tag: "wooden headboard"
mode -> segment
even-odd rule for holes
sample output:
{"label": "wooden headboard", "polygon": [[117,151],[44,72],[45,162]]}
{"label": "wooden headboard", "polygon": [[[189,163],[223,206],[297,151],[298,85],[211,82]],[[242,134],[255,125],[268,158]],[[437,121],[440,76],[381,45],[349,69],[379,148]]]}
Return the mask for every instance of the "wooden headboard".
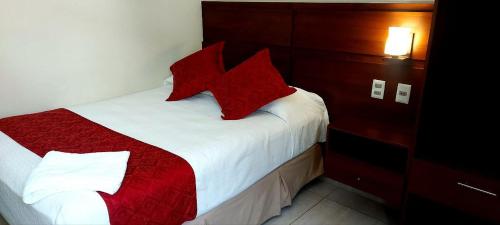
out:
{"label": "wooden headboard", "polygon": [[[270,48],[273,62],[289,84],[317,93],[324,98],[333,121],[340,123],[344,121],[357,121],[361,123],[371,123],[406,127],[401,130],[413,127],[425,77],[424,68],[433,8],[433,4],[390,4],[297,3],[202,2],[203,16],[203,34],[205,46],[221,40],[227,41],[223,56],[228,70],[262,48]],[[384,59],[384,48],[389,26],[402,26],[411,27],[415,34],[413,47],[412,60],[406,62]],[[398,83],[412,84],[411,100],[408,105],[395,102],[396,87]],[[385,98],[382,100],[370,98],[372,79],[386,80]]]}

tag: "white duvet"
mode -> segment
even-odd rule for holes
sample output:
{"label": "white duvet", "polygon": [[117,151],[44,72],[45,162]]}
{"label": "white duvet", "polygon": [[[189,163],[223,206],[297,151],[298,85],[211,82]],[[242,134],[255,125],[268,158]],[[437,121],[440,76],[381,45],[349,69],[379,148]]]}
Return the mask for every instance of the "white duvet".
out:
{"label": "white duvet", "polygon": [[[201,94],[185,100],[174,102],[165,101],[171,91],[171,85],[160,88],[96,103],[67,108],[90,120],[121,133],[144,142],[167,150],[185,159],[193,168],[196,180],[198,215],[202,215],[227,200],[235,196],[276,168],[298,155],[317,142],[325,140],[328,117],[323,101],[316,95],[299,89],[296,93],[272,103],[242,120],[222,121],[219,105],[211,95]],[[0,134],[0,211],[9,222],[27,224],[110,224],[106,207],[101,197],[95,192],[84,191],[58,194],[44,199],[32,205],[23,204],[21,197],[24,183],[31,171],[40,162],[40,157],[29,151],[13,151],[12,143]]]}

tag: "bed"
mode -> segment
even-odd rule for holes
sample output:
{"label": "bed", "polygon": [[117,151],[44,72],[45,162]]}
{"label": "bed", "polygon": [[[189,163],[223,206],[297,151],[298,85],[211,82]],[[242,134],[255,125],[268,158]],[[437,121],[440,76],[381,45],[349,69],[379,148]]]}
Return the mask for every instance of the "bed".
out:
{"label": "bed", "polygon": [[[319,142],[324,141],[328,116],[337,122],[347,119],[379,122],[383,124],[387,121],[399,122],[414,121],[416,109],[424,76],[423,68],[428,34],[432,13],[432,4],[388,4],[286,3],[254,3],[202,1],[203,25],[203,45],[207,46],[225,40],[224,58],[226,69],[230,69],[262,48],[270,48],[272,61],[288,84],[314,92],[321,96],[298,90],[310,99],[306,107],[302,104],[291,111],[295,118],[287,119],[262,109],[245,119],[236,121],[221,121],[219,107],[211,95],[200,94],[184,101],[169,103],[164,101],[171,90],[168,86],[106,101],[68,108],[73,112],[120,133],[157,147],[171,151],[189,162],[196,175],[197,214],[195,219],[185,224],[260,224],[269,218],[279,214],[282,207],[290,204],[291,200],[302,186],[323,173],[323,164]],[[62,196],[52,201],[29,206],[21,202],[22,179],[41,158],[28,151],[6,154],[5,139],[0,139],[0,213],[11,223],[37,224],[108,223],[105,205],[96,193],[82,193],[77,196]],[[388,26],[399,25],[403,21],[411,21],[417,31],[415,38],[419,44],[415,46],[410,76],[403,76],[382,60],[384,36]],[[412,83],[416,93],[412,93],[412,100],[409,105],[394,104],[389,97],[382,103],[369,97],[369,91],[373,79],[385,80],[389,83]],[[395,90],[388,89],[389,94]]]}
{"label": "bed", "polygon": [[[186,160],[193,169],[196,177],[197,219],[186,224],[232,223],[236,222],[251,223],[262,223],[271,216],[278,215],[281,207],[290,204],[291,199],[303,185],[323,172],[320,149],[317,143],[325,140],[328,117],[325,105],[320,97],[312,93],[299,89],[296,94],[309,99],[304,103],[307,108],[295,107],[289,119],[261,110],[242,120],[225,121],[220,118],[220,109],[213,96],[203,93],[183,101],[164,102],[172,89],[172,85],[168,83],[163,87],[105,101],[67,108],[71,111],[89,120],[115,131],[143,142],[170,151]],[[58,194],[31,205],[24,204],[21,199],[24,181],[34,166],[42,159],[31,151],[11,151],[8,138],[0,136],[0,211],[10,224],[109,224],[106,206],[100,196],[95,192],[79,192]]]}

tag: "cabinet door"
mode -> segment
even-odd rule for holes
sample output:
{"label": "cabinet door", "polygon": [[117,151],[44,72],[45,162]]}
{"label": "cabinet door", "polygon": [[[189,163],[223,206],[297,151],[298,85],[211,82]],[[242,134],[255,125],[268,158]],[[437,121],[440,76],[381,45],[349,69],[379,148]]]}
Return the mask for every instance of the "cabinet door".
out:
{"label": "cabinet door", "polygon": [[497,57],[490,57],[486,55],[494,53],[499,41],[492,32],[497,29],[496,19],[491,18],[494,14],[489,13],[489,9],[494,9],[492,3],[485,1],[478,2],[447,0],[440,0],[436,2],[437,7],[435,12],[428,61],[426,82],[422,101],[416,147],[416,157],[447,165],[458,169],[478,172],[484,175],[500,178],[500,165],[498,155],[500,151],[496,140],[500,138],[498,130],[498,119],[500,115],[496,109],[500,101],[495,81],[500,74],[496,71],[498,62]]}

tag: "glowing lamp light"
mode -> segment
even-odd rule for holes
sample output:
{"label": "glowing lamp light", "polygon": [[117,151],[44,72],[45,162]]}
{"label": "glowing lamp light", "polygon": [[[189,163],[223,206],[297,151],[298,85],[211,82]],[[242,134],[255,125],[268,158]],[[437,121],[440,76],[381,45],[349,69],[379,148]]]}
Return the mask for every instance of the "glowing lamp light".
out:
{"label": "glowing lamp light", "polygon": [[404,59],[409,57],[411,52],[412,47],[413,35],[410,28],[400,27],[389,27],[389,34],[386,42],[385,49],[384,53],[394,58]]}

